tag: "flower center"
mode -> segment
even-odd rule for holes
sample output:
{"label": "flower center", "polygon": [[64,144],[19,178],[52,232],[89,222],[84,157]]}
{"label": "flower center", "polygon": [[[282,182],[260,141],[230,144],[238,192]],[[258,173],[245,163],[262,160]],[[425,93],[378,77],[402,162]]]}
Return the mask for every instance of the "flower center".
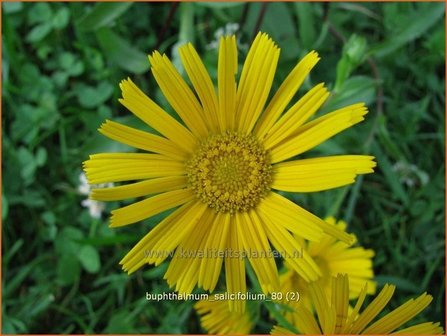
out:
{"label": "flower center", "polygon": [[212,135],[203,142],[197,151],[187,163],[187,171],[190,185],[200,199],[219,212],[228,212],[232,214],[237,211],[246,211],[254,207],[269,190],[272,178],[272,170],[267,153],[252,135],[243,135],[233,132],[227,132],[219,135]]}

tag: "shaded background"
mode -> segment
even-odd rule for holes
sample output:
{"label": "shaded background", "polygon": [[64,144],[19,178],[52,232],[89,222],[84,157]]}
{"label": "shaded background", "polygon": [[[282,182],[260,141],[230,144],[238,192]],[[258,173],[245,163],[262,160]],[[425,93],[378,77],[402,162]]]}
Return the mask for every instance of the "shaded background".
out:
{"label": "shaded background", "polygon": [[[2,295],[3,333],[202,333],[191,302],[145,302],[145,292],[170,292],[162,278],[167,263],[157,268],[146,267],[129,277],[121,271],[117,261],[164,215],[121,229],[108,229],[108,214],[119,202],[108,204],[102,215],[90,214],[80,184],[81,163],[93,152],[131,150],[101,136],[96,130],[106,118],[147,129],[118,103],[120,80],[129,76],[147,93],[171,112],[150,74],[146,55],[155,49],[165,52],[178,64],[177,47],[186,41],[193,41],[214,79],[217,65],[216,35],[237,29],[240,66],[257,29],[267,32],[282,49],[274,86],[275,90],[298,60],[310,50],[316,49],[322,58],[296,97],[323,80],[334,93],[319,114],[342,105],[365,100],[370,109],[367,120],[311,151],[310,156],[344,153],[372,153],[378,160],[377,173],[359,179],[355,185],[320,193],[291,195],[292,199],[321,216],[332,215],[346,219],[364,247],[375,249],[374,267],[380,287],[387,281],[398,286],[390,305],[391,309],[427,290],[435,300],[415,321],[444,321],[444,276],[445,102],[444,3],[213,3],[134,3],[2,3],[2,112],[2,163],[3,179],[2,202]],[[268,333],[273,323],[263,306],[260,310],[255,333]]]}

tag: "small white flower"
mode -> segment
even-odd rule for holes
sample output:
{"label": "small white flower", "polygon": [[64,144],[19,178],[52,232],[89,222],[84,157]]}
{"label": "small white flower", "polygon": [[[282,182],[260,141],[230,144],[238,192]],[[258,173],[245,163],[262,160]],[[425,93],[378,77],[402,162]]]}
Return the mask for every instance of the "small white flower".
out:
{"label": "small white flower", "polygon": [[[211,41],[206,47],[206,49],[210,50],[217,49],[219,45],[219,41],[222,36],[234,35],[239,29],[240,27],[238,23],[230,23],[232,22],[228,23],[223,27],[218,28],[215,32],[214,35],[214,40]],[[240,33],[237,38],[237,44],[239,49],[247,49],[248,45],[240,43]]]}
{"label": "small white flower", "polygon": [[[101,215],[105,208],[105,203],[103,202],[93,200],[89,199],[84,199],[81,203],[82,206],[88,208],[90,216],[93,218],[100,219]],[[79,176],[80,185],[78,186],[78,190],[80,194],[85,195],[89,195],[92,188],[98,188],[113,187],[113,183],[108,183],[93,185],[89,185],[85,174],[81,173]]]}
{"label": "small white flower", "polygon": [[81,202],[81,206],[88,208],[90,216],[97,219],[101,218],[101,215],[105,208],[105,203],[89,199],[86,199]]}

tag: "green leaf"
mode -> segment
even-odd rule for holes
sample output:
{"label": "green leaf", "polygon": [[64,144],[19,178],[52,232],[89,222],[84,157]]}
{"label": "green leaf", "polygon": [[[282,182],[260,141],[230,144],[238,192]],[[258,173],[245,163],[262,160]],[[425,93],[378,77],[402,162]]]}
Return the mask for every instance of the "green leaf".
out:
{"label": "green leaf", "polygon": [[268,15],[266,15],[263,21],[261,28],[264,31],[269,32],[269,34],[279,46],[285,49],[286,45],[289,48],[295,47],[293,45],[287,44],[288,45],[280,43],[289,37],[294,36],[296,33],[295,28],[296,26],[293,20],[290,9],[289,4],[281,2],[273,2],[268,5],[267,9]]}
{"label": "green leaf", "polygon": [[57,276],[60,281],[63,285],[69,285],[75,282],[79,278],[80,274],[80,266],[79,262],[74,254],[63,254],[61,258],[58,259],[57,270]]}
{"label": "green leaf", "polygon": [[112,85],[106,82],[102,82],[96,87],[92,87],[81,84],[75,90],[78,97],[79,102],[83,107],[88,108],[93,108],[97,107],[103,103],[108,99],[109,99],[112,94],[114,89]]}
{"label": "green leaf", "polygon": [[309,3],[303,2],[294,3],[296,13],[298,17],[298,24],[299,34],[302,45],[304,49],[310,50],[316,41],[316,34],[314,15],[314,5]]}
{"label": "green leaf", "polygon": [[373,101],[375,93],[375,88],[377,84],[377,81],[370,77],[362,76],[355,76],[346,80],[342,86],[336,91],[334,91],[328,102],[324,106],[322,112],[326,112],[330,111],[352,104],[356,103],[363,102],[367,105]]}
{"label": "green leaf", "polygon": [[423,34],[430,28],[440,19],[445,15],[445,3],[428,3],[426,4],[419,4],[418,9],[408,18],[407,23],[400,30],[389,35],[392,37],[386,40],[372,49],[371,52],[375,57],[383,57],[406,44],[419,37]]}
{"label": "green leaf", "polygon": [[132,2],[106,2],[102,3],[97,3],[91,11],[89,12],[78,21],[77,24],[80,29],[86,31],[96,30],[100,28],[108,25],[120,16],[132,6]]}
{"label": "green leaf", "polygon": [[66,7],[62,8],[54,15],[52,20],[52,24],[55,29],[62,29],[66,27],[69,21],[70,13],[70,12]]}
{"label": "green leaf", "polygon": [[37,3],[29,10],[28,15],[28,23],[31,24],[48,22],[51,18],[53,14],[52,10],[49,4],[45,2],[41,2]]}
{"label": "green leaf", "polygon": [[62,231],[58,233],[57,238],[55,241],[55,247],[58,254],[77,254],[79,251],[81,245],[77,242],[83,238],[83,232],[78,229],[74,227],[70,227],[65,227]]}
{"label": "green leaf", "polygon": [[39,147],[36,154],[35,161],[37,166],[39,167],[43,166],[46,162],[47,158],[47,152],[45,148],[43,147]]}
{"label": "green leaf", "polygon": [[6,2],[2,3],[2,6],[4,13],[9,14],[15,13],[21,11],[23,7],[23,3],[21,2]]}
{"label": "green leaf", "polygon": [[51,31],[52,27],[50,23],[49,22],[45,22],[43,23],[38,25],[33,28],[26,37],[26,41],[31,42],[37,42],[41,40],[47,36]]}
{"label": "green leaf", "polygon": [[54,225],[56,222],[56,217],[53,212],[49,211],[45,211],[41,216],[42,220],[49,225]]}
{"label": "green leaf", "polygon": [[100,267],[100,258],[98,253],[96,249],[91,246],[87,245],[84,245],[80,250],[78,254],[77,253],[78,258],[82,265],[85,270],[90,273],[96,273],[99,271]]}
{"label": "green leaf", "polygon": [[111,61],[125,70],[136,74],[140,74],[149,70],[149,63],[146,54],[130,45],[127,41],[107,28],[102,28],[97,31],[96,35],[103,50],[107,56]]}
{"label": "green leaf", "polygon": [[20,162],[21,166],[21,170],[20,170],[22,178],[29,183],[33,181],[36,168],[36,164],[35,159],[33,155],[28,149],[24,147],[20,147],[17,153],[19,162]]}

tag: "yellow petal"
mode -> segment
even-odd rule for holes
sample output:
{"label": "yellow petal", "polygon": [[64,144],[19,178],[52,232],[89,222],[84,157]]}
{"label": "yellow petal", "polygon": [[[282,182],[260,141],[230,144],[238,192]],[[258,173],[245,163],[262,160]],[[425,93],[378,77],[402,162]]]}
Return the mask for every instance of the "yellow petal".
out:
{"label": "yellow petal", "polygon": [[258,138],[263,139],[265,134],[270,130],[273,125],[283,112],[286,107],[290,102],[297,91],[311,70],[320,59],[315,51],[311,51],[301,60],[289,74],[273,97],[260,118],[256,127],[256,131],[255,132]]}
{"label": "yellow petal", "polygon": [[324,334],[334,334],[335,330],[336,320],[336,312],[334,307],[330,306],[324,290],[318,282],[314,282],[309,284],[309,290],[310,296],[314,305],[320,324],[322,330]]}
{"label": "yellow petal", "polygon": [[253,318],[249,311],[242,313],[238,313],[229,311],[227,300],[221,300],[211,301],[213,297],[212,295],[210,300],[202,300],[193,305],[200,316],[201,326],[210,334],[227,335],[225,334],[238,335],[248,335],[253,325]]}
{"label": "yellow petal", "polygon": [[278,251],[282,254],[285,254],[285,259],[290,267],[292,267],[306,282],[317,280],[321,273],[318,267],[312,259],[293,236],[280,224],[273,222],[261,212],[258,213],[263,223],[268,238],[276,249]]}
{"label": "yellow petal", "polygon": [[195,194],[189,189],[182,189],[180,190],[176,190],[157,195],[118,209],[112,211],[112,214],[110,227],[117,227],[126,225],[137,222],[172,208],[183,204],[195,198]]}
{"label": "yellow petal", "polygon": [[218,114],[219,124],[221,132],[228,130],[234,130],[235,123],[236,103],[236,84],[235,75],[237,74],[238,66],[236,41],[235,36],[229,36],[220,38],[218,64],[218,76],[219,110]]}
{"label": "yellow petal", "polygon": [[357,175],[361,174],[372,173],[376,163],[372,160],[375,158],[371,156],[353,155],[341,155],[336,156],[290,161],[274,165],[274,175],[272,188],[283,191],[302,192],[312,192],[331,189],[349,184],[354,182]]}
{"label": "yellow petal", "polygon": [[296,234],[300,237],[310,240],[318,241],[322,237],[323,232],[318,223],[322,220],[306,211],[286,198],[271,191],[258,205],[257,210],[261,212],[263,216],[269,219],[273,222],[281,225],[288,230]]}
{"label": "yellow petal", "polygon": [[202,260],[200,268],[198,283],[202,288],[211,292],[213,291],[217,283],[221,270],[227,239],[230,220],[230,215],[226,214],[218,213],[208,225],[209,235],[204,247],[204,251],[209,251],[216,252],[217,255],[206,255]]}
{"label": "yellow petal", "polygon": [[329,93],[322,83],[313,88],[296,103],[282,116],[280,120],[275,123],[265,136],[264,143],[266,149],[269,149],[296,132],[299,127],[319,109],[321,105],[325,102],[329,95]]}
{"label": "yellow petal", "polygon": [[294,320],[298,330],[304,334],[313,335],[318,335],[323,334],[315,318],[313,313],[312,313],[304,306],[301,305],[297,307],[296,311],[293,315]]}
{"label": "yellow petal", "polygon": [[353,323],[351,328],[349,331],[350,334],[358,334],[363,331],[370,321],[372,321],[384,308],[391,298],[395,290],[395,286],[386,284],[381,291],[377,296],[365,309],[358,317]]}
{"label": "yellow petal", "polygon": [[139,130],[108,120],[99,127],[99,132],[112,139],[127,145],[140,149],[161,154],[174,159],[183,160],[187,157],[187,153],[183,151],[173,142],[163,137]]}
{"label": "yellow petal", "polygon": [[[238,234],[237,224],[233,216],[230,220],[230,224],[227,244],[229,253],[225,257],[225,274],[227,289],[228,293],[233,294],[242,293],[246,293],[246,284],[245,267],[243,255],[243,248],[241,240]],[[229,300],[228,302],[230,311],[239,312],[245,312],[245,300]]]}
{"label": "yellow petal", "polygon": [[166,137],[175,143],[181,148],[188,153],[191,153],[194,149],[196,144],[196,140],[189,130],[187,129],[172,117],[148,97],[129,79],[121,81],[120,86],[122,92],[123,98],[118,100],[134,114],[143,121]]}
{"label": "yellow petal", "polygon": [[424,322],[426,323],[422,323],[406,328],[393,333],[393,334],[406,335],[414,335],[418,334],[423,335],[439,335],[444,334],[444,331],[439,322],[435,323],[431,322]]}
{"label": "yellow petal", "polygon": [[368,287],[367,283],[363,282],[363,286],[358,297],[358,299],[353,309],[346,320],[344,326],[341,331],[340,333],[343,334],[348,334],[351,332],[349,332],[352,328],[352,323],[357,319],[360,310],[366,297],[367,291],[367,287]]}
{"label": "yellow petal", "polygon": [[266,33],[259,33],[255,39],[247,55],[241,74],[240,84],[237,91],[237,108],[236,117],[239,125],[238,129],[247,134],[251,132],[257,120],[263,109],[271,88],[279,56],[280,50],[268,36]]}
{"label": "yellow petal", "polygon": [[198,274],[201,261],[208,251],[204,249],[205,243],[209,235],[209,226],[213,221],[216,214],[208,209],[203,213],[198,222],[190,232],[186,235],[177,248],[174,256],[171,261],[164,277],[171,288],[175,285],[175,290],[183,294],[190,294],[198,282]]}
{"label": "yellow petal", "polygon": [[170,104],[185,123],[195,136],[206,137],[208,134],[208,130],[203,117],[203,109],[193,93],[187,84],[175,68],[166,55],[162,55],[155,51],[149,58],[151,65],[151,70],[158,84],[164,95]]}
{"label": "yellow petal", "polygon": [[299,128],[295,133],[272,148],[271,149],[271,157],[272,163],[282,161],[304,152],[314,147],[347,128],[363,120],[363,116],[368,112],[364,104],[355,104],[330,113],[305,124]]}
{"label": "yellow petal", "polygon": [[241,239],[244,249],[247,253],[248,259],[254,270],[264,293],[274,292],[279,290],[279,278],[276,265],[271,253],[269,253],[271,250],[261,222],[253,210],[249,213],[245,212],[235,214],[235,218],[239,235]]}
{"label": "yellow petal", "polygon": [[388,334],[390,333],[417,315],[422,311],[429,305],[433,298],[425,293],[415,299],[412,299],[403,304],[374,323],[362,332],[366,334]]}
{"label": "yellow petal", "polygon": [[138,197],[147,195],[157,193],[181,189],[187,186],[187,176],[170,176],[166,177],[152,179],[134,183],[125,185],[107,188],[100,188],[92,189],[91,198],[92,199],[100,201],[112,201]]}
{"label": "yellow petal", "polygon": [[131,153],[106,153],[90,155],[90,159],[83,163],[85,173],[90,184],[98,184],[102,183],[144,179],[157,177],[178,176],[185,174],[185,166],[183,162],[176,161],[159,154]]}
{"label": "yellow petal", "polygon": [[179,48],[180,56],[185,69],[198,96],[203,107],[206,124],[214,131],[219,131],[218,110],[218,101],[214,86],[210,77],[206,69],[197,52],[191,43],[189,43]]}
{"label": "yellow petal", "polygon": [[[177,246],[178,242],[169,250],[155,250],[154,247],[170,235],[174,235],[174,243],[177,237],[183,237],[188,231],[184,230],[186,227],[182,221],[189,218],[195,210],[196,212],[195,201],[187,203],[174,211],[158,224],[133,247],[120,262],[124,270],[130,274],[146,263],[154,263],[157,265],[170,256],[170,252]],[[172,244],[172,240],[168,242]]]}
{"label": "yellow petal", "polygon": [[335,333],[339,334],[346,322],[348,316],[349,296],[349,286],[348,279],[347,275],[343,276],[338,275],[332,283],[332,307],[334,307],[336,312],[336,318]]}

